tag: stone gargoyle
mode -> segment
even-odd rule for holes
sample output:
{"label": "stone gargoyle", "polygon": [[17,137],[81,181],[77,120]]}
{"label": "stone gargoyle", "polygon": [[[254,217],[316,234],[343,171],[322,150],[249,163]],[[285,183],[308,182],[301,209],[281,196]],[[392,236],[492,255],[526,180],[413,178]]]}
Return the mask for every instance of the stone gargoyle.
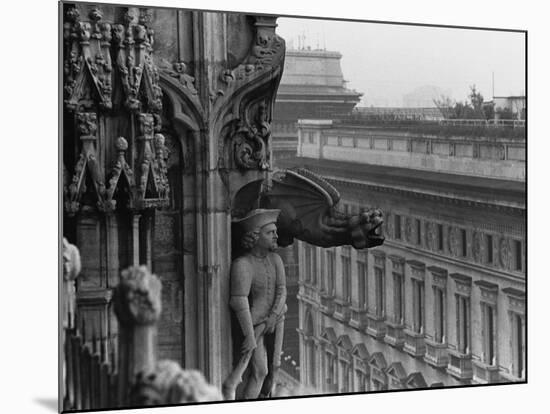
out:
{"label": "stone gargoyle", "polygon": [[368,208],[357,214],[347,214],[338,210],[337,205],[340,199],[340,194],[330,183],[311,171],[301,168],[277,171],[270,178],[253,182],[244,187],[238,194],[233,205],[233,218],[243,217],[248,211],[254,208],[277,209],[281,210],[277,224],[278,234],[278,244],[282,247],[290,245],[296,239],[321,247],[328,247],[350,245],[357,249],[372,248],[383,244],[384,240],[383,227],[383,213],[377,208]]}

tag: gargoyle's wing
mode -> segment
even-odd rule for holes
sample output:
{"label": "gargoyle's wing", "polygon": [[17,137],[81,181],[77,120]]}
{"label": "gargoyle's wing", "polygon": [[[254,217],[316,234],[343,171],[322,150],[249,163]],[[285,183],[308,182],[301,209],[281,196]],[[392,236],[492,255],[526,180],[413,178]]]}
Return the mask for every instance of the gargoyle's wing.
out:
{"label": "gargoyle's wing", "polygon": [[279,244],[283,246],[290,244],[294,238],[304,239],[303,235],[312,229],[319,228],[321,218],[327,215],[328,211],[334,208],[340,199],[340,195],[336,189],[324,179],[310,171],[302,168],[280,171],[274,174],[268,190],[262,194],[261,203],[263,207],[280,209],[281,213],[278,221],[279,237]]}

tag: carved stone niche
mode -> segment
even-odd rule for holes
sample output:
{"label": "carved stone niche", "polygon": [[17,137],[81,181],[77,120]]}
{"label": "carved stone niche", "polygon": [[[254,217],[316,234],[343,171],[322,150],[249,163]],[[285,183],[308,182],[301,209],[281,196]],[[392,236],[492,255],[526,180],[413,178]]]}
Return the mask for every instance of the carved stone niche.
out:
{"label": "carved stone niche", "polygon": [[254,169],[267,170],[270,166],[270,160],[271,126],[268,120],[268,104],[264,101],[252,105],[249,109],[246,121],[240,121],[236,123],[232,135],[232,142],[233,156],[236,167],[242,170]]}
{"label": "carved stone niche", "polygon": [[498,243],[500,265],[505,269],[509,270],[511,267],[511,250],[509,238],[501,237]]}
{"label": "carved stone niche", "polygon": [[485,255],[485,245],[483,242],[483,234],[478,231],[474,231],[472,238],[472,251],[474,259],[477,263],[478,263],[482,262],[483,258]]}
{"label": "carved stone niche", "polygon": [[413,231],[412,218],[408,216],[406,217],[405,218],[405,240],[410,243],[412,243],[413,239]]}
{"label": "carved stone niche", "polygon": [[459,254],[459,232],[457,227],[453,226],[449,226],[448,229],[448,249],[452,256],[458,256]]}
{"label": "carved stone niche", "polygon": [[436,245],[436,227],[435,223],[430,222],[426,222],[425,226],[426,240],[426,245],[429,250],[435,250],[436,248],[435,243]]}

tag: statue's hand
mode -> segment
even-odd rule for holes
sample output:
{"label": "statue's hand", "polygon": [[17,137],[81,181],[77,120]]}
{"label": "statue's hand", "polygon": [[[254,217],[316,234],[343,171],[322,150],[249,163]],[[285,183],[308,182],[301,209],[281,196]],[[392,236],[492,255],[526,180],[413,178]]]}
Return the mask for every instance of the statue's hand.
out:
{"label": "statue's hand", "polygon": [[254,336],[246,336],[241,347],[241,354],[245,354],[254,350],[257,346]]}
{"label": "statue's hand", "polygon": [[266,321],[265,333],[269,333],[269,334],[274,332],[276,323],[277,323],[277,315],[273,313],[272,312]]}

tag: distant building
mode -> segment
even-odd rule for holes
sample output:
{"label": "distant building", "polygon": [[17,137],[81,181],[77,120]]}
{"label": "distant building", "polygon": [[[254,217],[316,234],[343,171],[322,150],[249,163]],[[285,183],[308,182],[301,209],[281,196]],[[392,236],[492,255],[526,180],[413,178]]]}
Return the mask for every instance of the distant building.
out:
{"label": "distant building", "polygon": [[356,250],[348,246],[325,249],[298,242],[300,362],[301,383],[324,393],[431,387],[523,381],[525,377],[525,296],[526,258],[525,139],[432,137],[379,127],[357,127],[319,120],[301,120],[299,124],[298,157],[281,160],[278,167],[301,166],[320,174],[340,190],[342,210],[356,212],[363,206],[379,207],[384,211],[386,241],[382,246],[366,251]]}
{"label": "distant building", "polygon": [[297,127],[296,123],[298,119],[322,119],[348,115],[360,100],[362,94],[346,87],[340,63],[342,55],[338,52],[301,49],[300,50],[286,50],[284,70],[277,95],[273,118],[273,145],[275,159],[290,156],[294,156],[297,143]]}
{"label": "distant building", "polygon": [[507,96],[505,97],[493,97],[493,103],[494,107],[495,119],[499,119],[503,117],[503,112],[508,114],[513,119],[521,120],[525,120],[526,106],[526,96]]}

